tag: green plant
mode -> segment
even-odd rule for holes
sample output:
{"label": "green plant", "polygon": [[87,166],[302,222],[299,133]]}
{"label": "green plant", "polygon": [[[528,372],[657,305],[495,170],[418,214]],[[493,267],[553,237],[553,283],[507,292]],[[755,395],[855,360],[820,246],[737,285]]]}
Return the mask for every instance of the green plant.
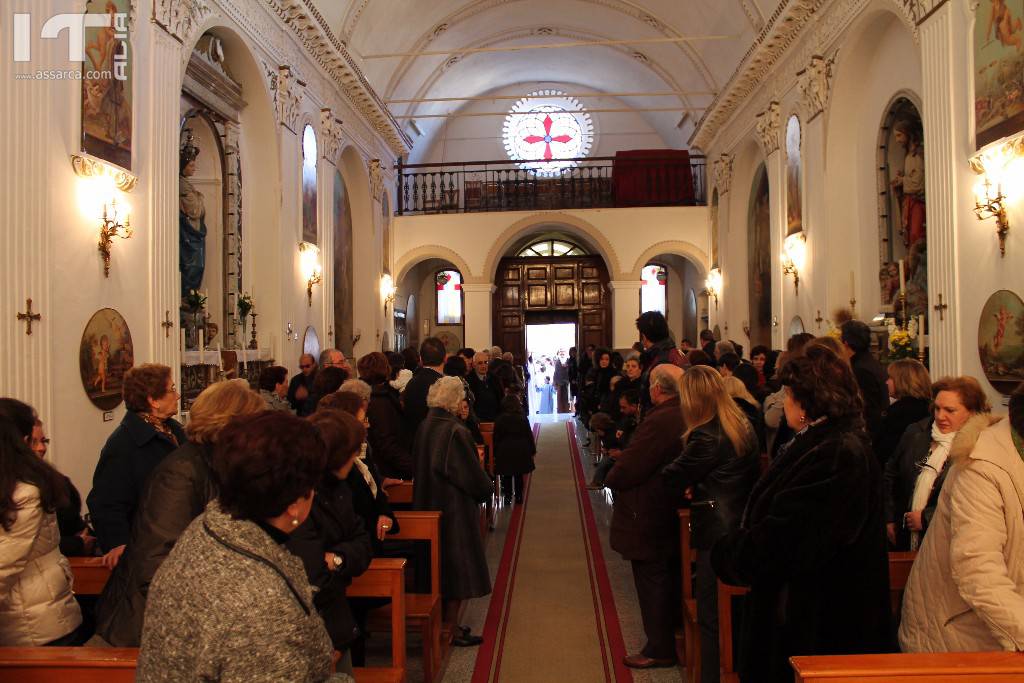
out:
{"label": "green plant", "polygon": [[183,298],[183,302],[187,309],[195,313],[203,309],[207,301],[207,298],[204,293],[191,288],[187,295]]}
{"label": "green plant", "polygon": [[249,293],[243,293],[238,297],[237,306],[240,319],[244,321],[254,307],[253,299]]}

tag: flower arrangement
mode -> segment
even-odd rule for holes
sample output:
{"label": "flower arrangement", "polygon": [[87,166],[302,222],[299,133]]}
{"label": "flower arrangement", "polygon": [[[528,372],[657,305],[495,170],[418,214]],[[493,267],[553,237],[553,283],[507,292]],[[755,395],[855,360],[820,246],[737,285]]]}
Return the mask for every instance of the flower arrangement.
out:
{"label": "flower arrangement", "polygon": [[896,326],[894,321],[891,321],[888,326],[888,335],[889,357],[893,360],[916,357],[914,341],[918,338],[917,322],[912,320],[905,329]]}
{"label": "flower arrangement", "polygon": [[254,303],[252,297],[249,293],[244,293],[238,296],[237,309],[241,320],[245,320],[254,306]]}
{"label": "flower arrangement", "polygon": [[188,310],[194,313],[197,313],[203,309],[207,301],[207,297],[205,293],[194,289],[190,289],[187,295],[183,299],[183,303]]}

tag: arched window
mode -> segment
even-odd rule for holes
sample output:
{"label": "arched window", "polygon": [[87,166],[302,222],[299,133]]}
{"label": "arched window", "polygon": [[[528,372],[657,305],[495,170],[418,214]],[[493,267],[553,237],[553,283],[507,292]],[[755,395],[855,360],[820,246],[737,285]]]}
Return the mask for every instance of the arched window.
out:
{"label": "arched window", "polygon": [[802,231],[801,133],[800,120],[794,115],[788,119],[786,133],[787,177],[787,223],[786,236]]}
{"label": "arched window", "polygon": [[438,325],[457,325],[462,323],[463,308],[462,303],[462,289],[461,274],[455,270],[442,270],[436,272],[435,276],[437,313],[436,320]]}
{"label": "arched window", "polygon": [[587,254],[586,250],[571,242],[565,240],[553,239],[544,239],[531,244],[519,252],[517,256],[524,257],[576,256],[581,256]]}
{"label": "arched window", "polygon": [[654,311],[662,312],[663,316],[666,312],[667,269],[665,266],[655,263],[649,263],[642,268],[641,305],[641,312]]}
{"label": "arched window", "polygon": [[306,125],[303,131],[303,140],[302,147],[303,153],[302,176],[302,240],[313,244],[318,244],[317,217],[317,161],[318,157],[316,136],[312,126]]}

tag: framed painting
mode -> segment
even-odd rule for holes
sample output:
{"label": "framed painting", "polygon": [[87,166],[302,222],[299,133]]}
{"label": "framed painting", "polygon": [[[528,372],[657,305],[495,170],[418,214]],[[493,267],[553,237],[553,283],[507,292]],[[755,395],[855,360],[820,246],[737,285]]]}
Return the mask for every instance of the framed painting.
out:
{"label": "framed painting", "polygon": [[84,59],[82,65],[82,149],[85,153],[131,171],[133,130],[133,75],[130,52],[129,23],[131,0],[88,0],[86,14],[107,15],[109,25],[102,27],[85,27],[84,32]]}
{"label": "framed painting", "polygon": [[98,408],[107,411],[117,407],[122,402],[122,383],[124,375],[134,364],[134,352],[132,338],[128,325],[119,312],[111,308],[103,308],[94,313],[87,324],[80,343],[80,373],[84,389],[90,401]]}
{"label": "framed painting", "polygon": [[311,125],[306,125],[303,132],[302,146],[303,150],[302,179],[302,240],[314,244],[318,244],[317,215],[317,164],[318,156],[316,135]]}
{"label": "framed painting", "polygon": [[770,188],[766,167],[762,163],[755,174],[749,208],[748,251],[750,255],[748,277],[748,293],[750,330],[749,337],[752,345],[762,344],[771,345],[772,293],[771,279],[773,263],[770,239],[771,220],[770,215]]}
{"label": "framed painting", "polygon": [[786,236],[802,231],[801,139],[801,129],[800,122],[797,116],[793,115],[788,119],[786,131],[786,170],[787,192],[787,223]]}
{"label": "framed painting", "polygon": [[1024,89],[1020,75],[1024,70],[1024,0],[980,0],[977,9],[973,40],[976,145],[979,149],[992,142],[1024,129]]}
{"label": "framed painting", "polygon": [[982,311],[978,328],[978,343],[979,355],[985,376],[995,389],[1005,395],[1011,394],[1024,379],[1024,301],[1015,293],[1009,290],[998,290],[989,297]]}

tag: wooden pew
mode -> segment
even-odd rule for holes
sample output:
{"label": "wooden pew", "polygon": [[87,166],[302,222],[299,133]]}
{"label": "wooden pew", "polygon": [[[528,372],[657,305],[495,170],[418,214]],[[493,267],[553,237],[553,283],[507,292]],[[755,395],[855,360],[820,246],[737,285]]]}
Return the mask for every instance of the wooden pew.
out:
{"label": "wooden pew", "polygon": [[422,637],[423,654],[424,680],[429,683],[439,676],[443,654],[441,634],[442,607],[440,589],[440,526],[441,512],[433,511],[417,511],[413,512],[396,512],[400,532],[388,537],[388,539],[426,541],[430,542],[430,560],[431,588],[430,593],[405,593],[406,621],[410,628],[419,628]]}
{"label": "wooden pew", "polygon": [[0,680],[22,683],[60,683],[67,681],[78,683],[130,683],[134,682],[138,648],[34,647],[2,647],[0,651]]}
{"label": "wooden pew", "polygon": [[413,501],[413,482],[409,481],[389,487],[385,491],[391,504],[411,504]]}
{"label": "wooden pew", "polygon": [[392,646],[392,666],[385,668],[358,668],[354,671],[356,680],[360,683],[404,683],[406,674],[406,608],[404,575],[406,560],[391,558],[376,558],[371,561],[369,568],[360,576],[353,579],[346,592],[349,597],[384,597],[390,599],[390,604],[385,609],[390,610]]}
{"label": "wooden pew", "polygon": [[73,589],[76,594],[90,596],[101,594],[106,583],[112,572],[102,564],[102,558],[94,557],[73,557],[68,559],[73,575]]}
{"label": "wooden pew", "polygon": [[791,657],[790,662],[794,669],[796,683],[898,683],[902,681],[909,683],[962,683],[1024,681],[1024,653],[1010,652],[988,652],[984,653],[926,653]]}
{"label": "wooden pew", "polygon": [[682,609],[684,636],[684,661],[686,680],[690,683],[698,683],[701,675],[700,646],[700,636],[693,587],[694,576],[693,570],[697,552],[691,547],[690,508],[678,509],[681,557],[682,599]]}
{"label": "wooden pew", "polygon": [[896,619],[897,624],[901,613],[903,595],[917,552],[889,552],[889,576],[890,594],[892,613]]}

